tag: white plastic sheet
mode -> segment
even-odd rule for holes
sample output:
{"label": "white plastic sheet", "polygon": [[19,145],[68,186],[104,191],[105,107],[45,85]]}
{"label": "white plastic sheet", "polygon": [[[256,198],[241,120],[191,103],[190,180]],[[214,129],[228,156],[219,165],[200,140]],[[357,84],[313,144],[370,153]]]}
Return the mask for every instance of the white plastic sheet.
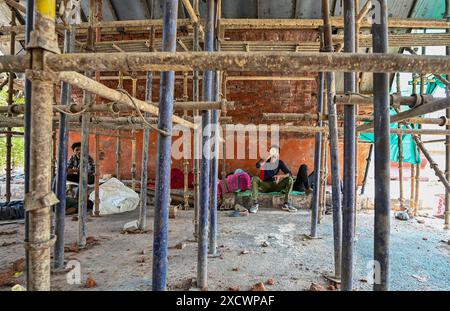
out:
{"label": "white plastic sheet", "polygon": [[[134,210],[138,206],[140,199],[138,194],[131,189],[125,186],[122,182],[115,178],[111,178],[106,182],[99,186],[99,194],[100,202],[99,207],[100,215],[104,215],[121,213]],[[95,201],[95,190],[90,194],[89,198],[91,201]]]}

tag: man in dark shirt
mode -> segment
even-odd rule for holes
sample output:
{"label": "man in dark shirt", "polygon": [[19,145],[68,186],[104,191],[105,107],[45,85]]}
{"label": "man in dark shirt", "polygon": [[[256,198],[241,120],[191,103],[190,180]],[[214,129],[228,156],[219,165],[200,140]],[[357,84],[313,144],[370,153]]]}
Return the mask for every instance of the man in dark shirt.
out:
{"label": "man in dark shirt", "polygon": [[[293,179],[290,171],[282,160],[279,159],[279,146],[272,146],[270,152],[270,156],[265,160],[262,159],[256,163],[256,167],[261,170],[261,178],[255,175],[252,180],[252,194],[253,204],[249,211],[252,213],[256,213],[259,207],[258,198],[258,193],[260,192],[264,193],[273,192],[283,192],[285,195],[285,200],[282,209],[291,212],[295,212],[298,210],[289,203],[289,195],[292,190],[293,184]],[[280,171],[285,174],[279,174]]]}
{"label": "man in dark shirt", "polygon": [[[71,147],[74,153],[69,160],[68,165],[67,180],[78,183],[80,176],[79,172],[81,160],[81,142],[74,142]],[[95,168],[94,161],[91,156],[88,156],[88,184],[94,184],[94,178]]]}

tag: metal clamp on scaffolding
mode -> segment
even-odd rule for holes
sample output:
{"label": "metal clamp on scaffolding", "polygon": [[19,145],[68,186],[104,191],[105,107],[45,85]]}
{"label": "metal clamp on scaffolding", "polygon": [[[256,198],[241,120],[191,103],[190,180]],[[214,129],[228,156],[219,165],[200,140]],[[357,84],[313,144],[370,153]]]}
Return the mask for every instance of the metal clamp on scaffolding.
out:
{"label": "metal clamp on scaffolding", "polygon": [[32,81],[34,80],[45,81],[51,81],[57,78],[59,76],[55,73],[50,71],[40,70],[35,70],[27,69],[25,72],[25,74],[26,78]]}
{"label": "metal clamp on scaffolding", "polygon": [[54,192],[50,192],[46,194],[42,195],[38,194],[35,192],[30,192],[25,194],[25,200],[24,205],[27,212],[29,211],[41,209],[51,206],[55,204],[59,203],[59,200]]}
{"label": "metal clamp on scaffolding", "polygon": [[442,116],[438,118],[442,120],[442,122],[438,124],[438,125],[442,127],[447,125],[448,121],[448,118],[446,116]]}
{"label": "metal clamp on scaffolding", "polygon": [[35,20],[35,24],[40,25],[30,32],[30,41],[28,42],[27,49],[40,48],[53,53],[57,54],[61,53],[60,49],[58,45],[58,41],[57,34],[55,30],[55,23],[54,19],[55,13],[55,8],[56,2],[49,2],[49,4],[41,4],[41,7],[36,11]]}
{"label": "metal clamp on scaffolding", "polygon": [[52,235],[50,239],[45,241],[39,242],[30,242],[24,241],[24,246],[26,250],[31,250],[29,249],[38,250],[43,250],[47,249],[51,247],[55,244],[56,240],[56,235]]}

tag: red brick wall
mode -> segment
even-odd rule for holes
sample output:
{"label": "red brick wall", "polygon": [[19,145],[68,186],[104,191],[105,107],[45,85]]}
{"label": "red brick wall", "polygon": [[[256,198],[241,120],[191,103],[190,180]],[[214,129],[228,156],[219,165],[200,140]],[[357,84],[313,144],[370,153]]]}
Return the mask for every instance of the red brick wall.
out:
{"label": "red brick wall", "polygon": [[[229,111],[227,115],[233,117],[233,123],[252,124],[268,123],[262,119],[262,112],[295,112],[299,113],[314,112],[317,99],[317,82],[313,81],[229,81],[227,87],[227,100],[235,101],[235,110]],[[305,162],[312,169],[314,160],[314,138],[311,134],[293,133],[280,133],[280,139],[281,157],[295,175],[299,166]],[[317,36],[315,31],[241,31],[227,33],[226,37],[232,40],[266,40],[295,41],[314,40]],[[104,158],[100,163],[101,174],[115,174],[115,150],[116,138],[101,136],[100,152],[104,154]],[[131,178],[131,140],[122,140],[121,177],[126,178]],[[256,175],[255,159],[239,160],[231,160],[227,159],[228,172],[240,168],[248,170]],[[152,130],[150,139],[149,158],[149,177],[154,179],[156,164],[156,134]],[[358,160],[359,182],[362,180],[365,161],[369,147],[361,146]],[[137,176],[140,176],[142,152],[142,132],[137,132]],[[176,80],[175,99],[181,99],[183,87],[182,80]],[[153,101],[159,101],[159,79],[155,79],[153,85]],[[138,98],[144,99],[145,89],[145,81],[138,81]],[[282,73],[273,73],[254,72],[241,75],[263,75],[282,76]],[[93,135],[90,139],[90,154],[95,158],[95,140]],[[70,143],[79,140],[79,134],[72,132],[70,136]],[[301,73],[296,76],[317,77],[316,73]],[[182,168],[182,160],[174,160],[172,166]],[[125,81],[124,87],[131,92],[131,81]],[[114,89],[117,85],[117,81],[111,81],[106,84]],[[189,98],[192,99],[192,85],[189,81]],[[241,74],[229,72],[228,76],[236,76]],[[342,145],[339,151],[342,155]]]}

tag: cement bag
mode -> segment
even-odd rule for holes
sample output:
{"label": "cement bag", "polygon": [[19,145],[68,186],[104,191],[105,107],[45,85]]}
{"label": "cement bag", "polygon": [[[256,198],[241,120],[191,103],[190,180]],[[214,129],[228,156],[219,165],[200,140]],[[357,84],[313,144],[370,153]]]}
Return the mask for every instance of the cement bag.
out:
{"label": "cement bag", "polygon": [[[105,215],[112,214],[121,213],[134,210],[138,206],[140,199],[138,194],[131,189],[125,186],[122,182],[115,178],[111,178],[106,182],[99,186],[99,194],[100,202],[99,207],[100,215]],[[89,198],[91,201],[95,201],[95,190],[90,194]]]}

